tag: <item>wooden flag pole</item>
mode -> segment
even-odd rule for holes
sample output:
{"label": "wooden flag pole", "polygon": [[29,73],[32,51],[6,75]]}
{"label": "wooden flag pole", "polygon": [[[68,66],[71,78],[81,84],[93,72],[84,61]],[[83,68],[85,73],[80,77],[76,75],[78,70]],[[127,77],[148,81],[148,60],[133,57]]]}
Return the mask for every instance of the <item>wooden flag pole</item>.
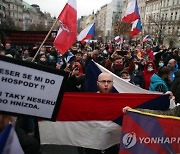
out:
{"label": "wooden flag pole", "polygon": [[38,50],[33,58],[31,62],[34,62],[35,60],[35,59],[40,51],[40,50],[49,36],[52,31],[58,20],[58,18],[56,18],[56,19],[48,33],[43,41],[40,46]]}

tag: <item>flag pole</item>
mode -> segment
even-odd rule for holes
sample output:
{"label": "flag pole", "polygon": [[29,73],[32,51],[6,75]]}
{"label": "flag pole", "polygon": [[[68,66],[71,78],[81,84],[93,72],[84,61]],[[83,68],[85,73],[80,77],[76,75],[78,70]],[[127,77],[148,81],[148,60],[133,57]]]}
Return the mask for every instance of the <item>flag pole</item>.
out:
{"label": "flag pole", "polygon": [[40,50],[49,36],[53,29],[58,20],[58,18],[56,18],[56,19],[48,33],[43,41],[40,46],[38,50],[33,58],[31,62],[34,62],[35,60],[35,59],[40,51]]}

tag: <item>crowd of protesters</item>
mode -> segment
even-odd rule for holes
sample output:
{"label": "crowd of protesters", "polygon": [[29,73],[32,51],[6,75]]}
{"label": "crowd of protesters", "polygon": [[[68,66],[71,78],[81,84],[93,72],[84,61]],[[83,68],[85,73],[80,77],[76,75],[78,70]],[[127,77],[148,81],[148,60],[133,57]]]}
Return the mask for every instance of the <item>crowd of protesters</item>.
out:
{"label": "crowd of protesters", "polygon": [[[176,48],[168,48],[163,45],[158,46],[154,46],[150,43],[146,42],[144,45],[138,44],[132,44],[126,43],[118,44],[115,42],[111,42],[103,43],[98,41],[96,42],[87,43],[83,44],[77,41],[65,54],[61,54],[53,47],[47,50],[46,46],[43,46],[40,50],[34,62],[38,64],[69,72],[69,78],[66,87],[66,91],[77,92],[86,92],[85,83],[86,78],[85,73],[86,68],[89,62],[93,60],[106,68],[124,80],[144,89],[153,91],[157,91],[165,93],[171,91],[175,99],[175,104],[180,103],[180,49]],[[38,133],[36,133],[36,123],[33,118],[23,117],[19,117],[17,120],[17,124],[16,129],[20,139],[23,149],[27,153],[39,153],[38,147],[39,147]],[[18,59],[25,61],[31,62],[34,56],[38,49],[37,47],[33,47],[32,49],[20,47],[16,48],[12,48],[10,43],[6,43],[5,46],[1,45],[0,51],[0,55]],[[8,117],[4,117],[4,119],[8,119]],[[25,120],[26,125],[23,124]]]}
{"label": "crowd of protesters", "polygon": [[[176,97],[176,101],[179,101],[179,95],[175,89],[178,87],[176,83],[174,87],[174,82],[178,82],[177,81],[179,77],[180,57],[180,50],[177,48],[167,48],[163,45],[157,46],[156,47],[152,45],[147,43],[143,46],[140,44],[134,45],[126,43],[120,44],[113,42],[104,43],[100,42],[94,42],[83,44],[76,42],[65,54],[61,54],[53,47],[47,50],[48,49],[44,46],[40,49],[39,53],[35,60],[35,63],[66,71],[70,72],[70,82],[73,82],[73,78],[75,75],[77,83],[81,84],[80,89],[69,87],[66,89],[69,91],[85,91],[83,85],[85,70],[90,60],[92,59],[123,79],[135,85],[148,90],[152,90],[156,91],[165,92],[171,90]],[[1,47],[0,55],[4,55],[18,59],[31,62],[33,57],[37,51],[38,47],[33,47],[32,49],[24,48],[12,48],[10,43],[6,43],[4,47]],[[167,86],[166,88],[162,87],[155,87],[150,86],[151,81],[153,84],[157,79],[159,77],[165,81]],[[168,79],[167,69],[170,69],[170,76]]]}

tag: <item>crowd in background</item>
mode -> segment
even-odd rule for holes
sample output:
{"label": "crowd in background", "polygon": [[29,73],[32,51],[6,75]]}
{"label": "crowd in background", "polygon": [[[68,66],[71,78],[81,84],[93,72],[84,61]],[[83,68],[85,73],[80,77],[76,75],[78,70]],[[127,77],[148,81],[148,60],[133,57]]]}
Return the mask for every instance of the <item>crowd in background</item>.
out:
{"label": "crowd in background", "polygon": [[[69,78],[66,87],[66,91],[77,92],[85,92],[86,68],[89,62],[93,60],[106,68],[124,80],[144,89],[166,93],[167,91],[171,91],[175,98],[176,104],[180,102],[180,49],[176,48],[172,49],[167,47],[163,45],[158,46],[154,46],[150,43],[146,42],[145,44],[132,44],[126,43],[118,44],[115,42],[108,42],[104,43],[100,42],[95,42],[87,43],[83,44],[77,41],[65,54],[61,54],[52,46],[49,50],[45,45],[41,48],[35,60],[35,63],[42,65],[69,72]],[[20,47],[16,48],[11,47],[11,43],[6,43],[5,46],[1,45],[0,51],[0,55],[18,59],[25,61],[31,62],[34,56],[38,49],[37,47],[31,48],[33,49]],[[24,130],[27,135],[31,136],[35,135],[34,132],[35,127],[33,119],[29,119],[25,118],[19,118],[18,121],[17,129],[20,135],[24,137],[19,141],[25,143],[25,134],[19,130]],[[31,142],[35,143],[34,147],[29,152],[27,146],[29,145],[24,145],[26,153],[31,153],[33,149],[37,151],[39,145],[34,140]],[[27,124],[24,127],[24,120]]]}
{"label": "crowd in background", "polygon": [[[153,46],[151,43],[147,42],[143,45],[134,43],[130,44],[126,43],[118,44],[115,42],[109,42],[105,43],[99,42],[95,42],[87,43],[83,44],[77,41],[65,54],[61,54],[53,47],[47,49],[45,45],[41,48],[35,60],[35,63],[66,71],[70,72],[70,77],[75,76],[77,81],[81,80],[85,80],[83,76],[84,76],[86,68],[90,60],[92,59],[123,79],[135,85],[148,90],[154,88],[151,86],[150,88],[150,79],[157,80],[157,76],[152,76],[157,73],[166,82],[167,88],[157,90],[166,93],[167,89],[172,91],[176,95],[177,95],[176,99],[179,100],[179,96],[175,93],[179,90],[173,90],[178,87],[176,82],[175,86],[174,83],[179,78],[180,56],[180,49],[176,48],[167,48],[163,45],[157,46]],[[10,43],[6,43],[1,49],[0,54],[4,55],[18,59],[31,62],[34,56],[38,49],[37,47],[33,47],[32,49],[20,47],[16,48],[12,48]],[[86,91],[82,84],[80,89],[69,87],[66,89],[69,91]],[[170,75],[169,79],[167,74],[164,78],[164,72],[166,75],[169,67]]]}

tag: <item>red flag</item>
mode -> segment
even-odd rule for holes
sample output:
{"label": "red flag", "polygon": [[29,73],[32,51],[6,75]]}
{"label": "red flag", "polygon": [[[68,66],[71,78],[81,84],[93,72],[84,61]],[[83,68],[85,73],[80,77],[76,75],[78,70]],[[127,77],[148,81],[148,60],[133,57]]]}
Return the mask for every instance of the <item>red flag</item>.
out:
{"label": "red flag", "polygon": [[60,14],[58,18],[61,23],[59,30],[54,42],[54,45],[61,54],[64,54],[73,44],[76,40],[77,30],[77,15],[76,4],[76,0],[68,0],[68,4],[67,2],[64,8]]}
{"label": "red flag", "polygon": [[167,154],[174,153],[172,154],[179,153],[180,151],[180,138],[179,140],[180,132],[179,130],[180,126],[180,118],[178,117],[169,116],[163,115],[159,115],[132,110],[132,111],[127,112],[123,119],[123,123],[122,127],[121,138],[120,154],[132,154],[141,153],[145,154],[149,153],[154,154]]}

